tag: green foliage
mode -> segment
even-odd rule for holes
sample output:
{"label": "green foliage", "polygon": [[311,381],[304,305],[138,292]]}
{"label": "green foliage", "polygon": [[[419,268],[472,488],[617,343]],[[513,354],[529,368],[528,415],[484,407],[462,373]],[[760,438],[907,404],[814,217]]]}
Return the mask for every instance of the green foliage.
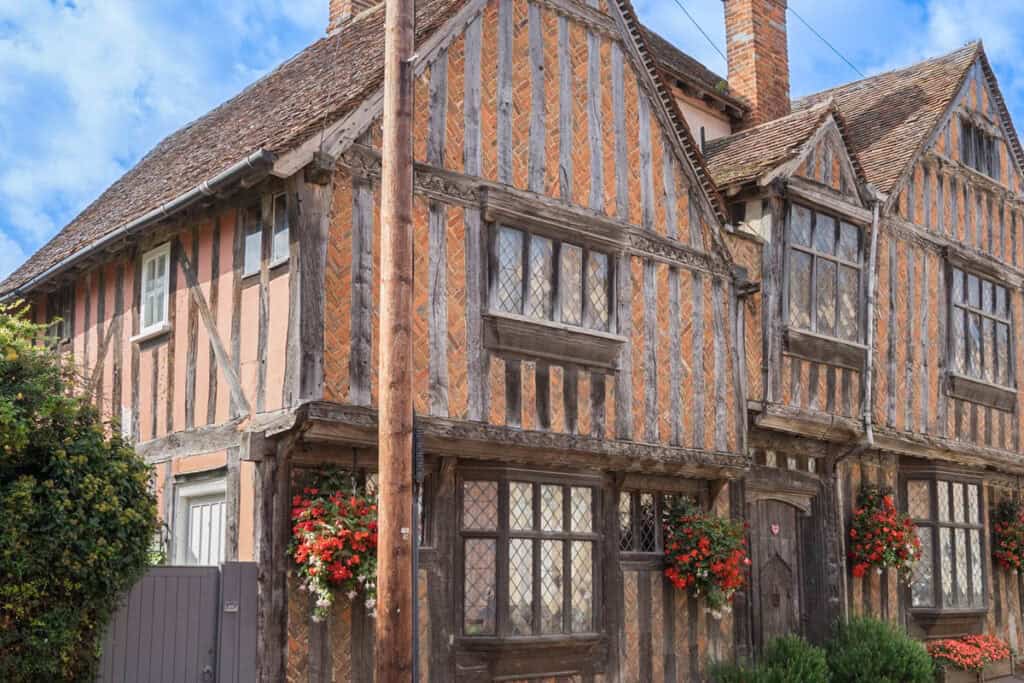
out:
{"label": "green foliage", "polygon": [[799,636],[790,635],[773,640],[765,649],[760,663],[754,667],[719,663],[712,665],[710,672],[712,680],[718,683],[826,683],[831,679],[824,650],[809,643]]}
{"label": "green foliage", "polygon": [[860,618],[837,626],[836,633],[827,646],[827,655],[833,681],[837,683],[929,683],[934,680],[934,673],[931,659],[924,645],[908,636],[901,630],[887,623],[872,619]]}
{"label": "green foliage", "polygon": [[0,681],[92,681],[100,637],[120,594],[131,586],[147,565],[151,540],[156,528],[156,501],[149,488],[150,469],[121,438],[116,426],[106,429],[93,405],[70,391],[75,379],[70,363],[38,343],[45,330],[27,320],[23,307],[0,305],[0,556]]}

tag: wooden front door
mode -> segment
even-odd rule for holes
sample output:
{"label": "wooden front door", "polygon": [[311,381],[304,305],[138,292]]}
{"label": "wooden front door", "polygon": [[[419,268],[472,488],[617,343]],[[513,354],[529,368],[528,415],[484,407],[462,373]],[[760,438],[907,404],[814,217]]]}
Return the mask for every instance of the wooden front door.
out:
{"label": "wooden front door", "polygon": [[799,521],[802,511],[789,504],[774,500],[761,500],[754,503],[755,521],[751,530],[753,597],[753,637],[755,646],[760,650],[774,638],[791,633],[801,634],[801,551]]}

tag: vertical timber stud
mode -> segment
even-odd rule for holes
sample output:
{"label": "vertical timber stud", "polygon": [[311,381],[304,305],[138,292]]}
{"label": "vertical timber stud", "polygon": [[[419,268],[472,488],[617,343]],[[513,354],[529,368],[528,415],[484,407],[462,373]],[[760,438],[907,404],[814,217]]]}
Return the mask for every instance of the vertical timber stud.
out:
{"label": "vertical timber stud", "polygon": [[408,683],[412,674],[413,585],[412,566],[412,476],[411,465],[413,418],[412,401],[411,333],[412,313],[412,119],[413,102],[414,0],[388,0],[386,4],[381,199],[381,254],[380,369],[378,442],[379,446],[380,519],[378,561],[378,606],[376,624],[376,648],[387,656],[376,657],[376,680],[380,683]]}

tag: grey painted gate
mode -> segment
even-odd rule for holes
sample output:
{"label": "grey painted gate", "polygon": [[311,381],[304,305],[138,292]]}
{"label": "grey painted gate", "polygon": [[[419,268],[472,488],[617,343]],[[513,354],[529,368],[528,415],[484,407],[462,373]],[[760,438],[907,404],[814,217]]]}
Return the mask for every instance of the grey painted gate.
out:
{"label": "grey painted gate", "polygon": [[98,682],[106,683],[239,683],[256,680],[256,564],[232,562],[219,567],[154,567],[139,581],[125,598],[108,627],[104,638]]}

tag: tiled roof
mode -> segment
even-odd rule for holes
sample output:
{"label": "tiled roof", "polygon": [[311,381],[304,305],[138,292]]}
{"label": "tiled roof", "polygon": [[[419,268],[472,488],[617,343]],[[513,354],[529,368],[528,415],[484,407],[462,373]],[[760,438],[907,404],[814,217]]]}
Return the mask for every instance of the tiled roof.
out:
{"label": "tiled roof", "polygon": [[937,124],[961,86],[969,68],[981,50],[980,43],[974,42],[946,55],[924,61],[906,68],[884,73],[808,96],[792,103],[794,111],[799,113],[829,100],[833,100],[844,118],[848,144],[863,170],[866,180],[883,192],[891,192],[902,174]]}
{"label": "tiled roof", "polygon": [[834,109],[830,100],[818,104],[730,136],[713,139],[705,144],[704,156],[713,180],[721,187],[752,181],[796,156],[801,147]]}
{"label": "tiled roof", "polygon": [[[9,292],[136,218],[191,189],[261,148],[276,155],[292,150],[314,134],[324,121],[334,122],[347,113],[379,86],[383,76],[383,4],[359,16],[339,31],[317,41],[230,100],[164,139],[0,285],[0,293]],[[417,5],[417,42],[434,31],[463,4],[463,0],[418,0]]]}
{"label": "tiled roof", "polygon": [[663,37],[644,25],[642,31],[649,50],[657,61],[660,69],[670,76],[703,88],[740,108],[745,109],[746,105],[743,101],[729,92],[727,80],[709,69],[703,64],[679,49]]}

